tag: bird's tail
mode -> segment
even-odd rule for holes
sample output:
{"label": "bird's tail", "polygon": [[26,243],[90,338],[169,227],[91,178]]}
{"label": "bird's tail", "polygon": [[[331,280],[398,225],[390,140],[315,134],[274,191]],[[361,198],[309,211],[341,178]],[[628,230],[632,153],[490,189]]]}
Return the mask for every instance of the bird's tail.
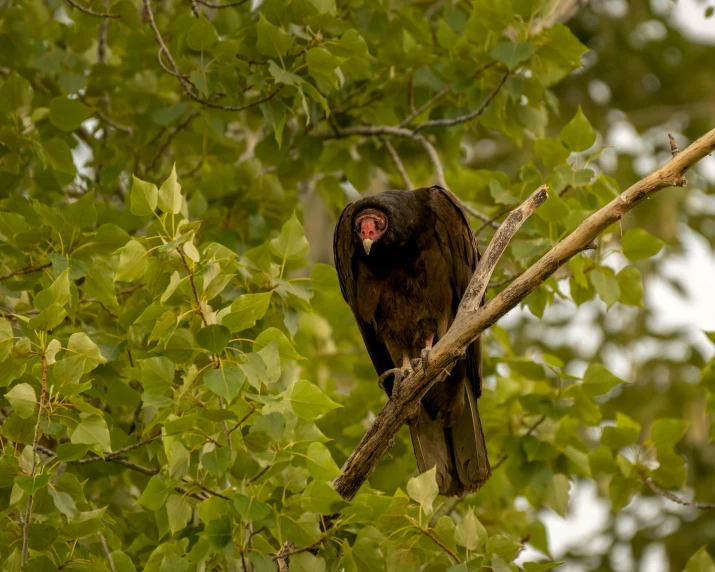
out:
{"label": "bird's tail", "polygon": [[447,496],[463,496],[479,489],[488,479],[491,473],[483,431],[477,406],[477,401],[470,384],[464,383],[465,408],[453,427],[445,428],[441,420],[431,418],[421,404],[417,418],[410,426],[411,436],[419,470],[423,473],[436,465],[436,477],[440,494]]}

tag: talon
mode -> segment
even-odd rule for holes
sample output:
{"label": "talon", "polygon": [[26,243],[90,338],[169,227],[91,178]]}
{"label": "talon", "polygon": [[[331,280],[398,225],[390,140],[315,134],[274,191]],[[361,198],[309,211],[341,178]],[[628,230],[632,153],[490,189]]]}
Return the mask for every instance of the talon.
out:
{"label": "talon", "polygon": [[394,376],[392,391],[390,394],[391,399],[396,390],[402,378],[402,368],[393,368],[388,370],[387,370],[379,377],[378,382],[379,387],[384,390],[387,391],[384,384],[385,380],[390,376]]}

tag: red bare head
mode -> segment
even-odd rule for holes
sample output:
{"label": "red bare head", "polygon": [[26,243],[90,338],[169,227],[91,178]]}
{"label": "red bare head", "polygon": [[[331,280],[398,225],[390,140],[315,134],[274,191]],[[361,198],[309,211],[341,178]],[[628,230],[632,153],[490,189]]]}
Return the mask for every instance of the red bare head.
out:
{"label": "red bare head", "polygon": [[361,211],[357,216],[355,220],[355,231],[363,244],[366,254],[369,254],[373,243],[377,241],[386,232],[388,225],[388,220],[386,214],[379,210],[370,208]]}

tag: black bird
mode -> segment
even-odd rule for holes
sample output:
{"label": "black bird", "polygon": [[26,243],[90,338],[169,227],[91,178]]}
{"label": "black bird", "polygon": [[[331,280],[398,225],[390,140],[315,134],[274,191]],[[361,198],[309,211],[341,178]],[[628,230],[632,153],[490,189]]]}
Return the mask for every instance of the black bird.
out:
{"label": "black bird", "polygon": [[[367,349],[378,375],[394,369],[411,370],[411,361],[418,358],[427,359],[431,348],[450,327],[479,259],[479,253],[468,219],[454,196],[443,188],[435,186],[411,191],[388,191],[362,199],[347,206],[339,218],[334,235],[334,256],[342,293],[354,314]],[[477,403],[481,393],[482,371],[481,338],[467,348],[466,359],[458,361],[444,381],[435,383],[422,400],[416,415],[410,422],[411,436],[419,470],[423,472],[435,466],[440,493],[447,496],[462,496],[481,487],[491,474]],[[397,374],[385,387],[388,395],[397,390],[401,376]]]}

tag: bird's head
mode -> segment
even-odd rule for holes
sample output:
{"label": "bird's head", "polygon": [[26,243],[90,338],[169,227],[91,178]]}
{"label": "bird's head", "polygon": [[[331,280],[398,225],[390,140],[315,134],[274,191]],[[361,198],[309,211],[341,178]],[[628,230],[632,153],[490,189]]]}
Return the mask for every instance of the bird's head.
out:
{"label": "bird's head", "polygon": [[386,213],[376,208],[366,208],[357,213],[355,219],[355,232],[361,241],[366,254],[369,255],[373,244],[379,240],[385,233],[388,227],[388,218]]}

